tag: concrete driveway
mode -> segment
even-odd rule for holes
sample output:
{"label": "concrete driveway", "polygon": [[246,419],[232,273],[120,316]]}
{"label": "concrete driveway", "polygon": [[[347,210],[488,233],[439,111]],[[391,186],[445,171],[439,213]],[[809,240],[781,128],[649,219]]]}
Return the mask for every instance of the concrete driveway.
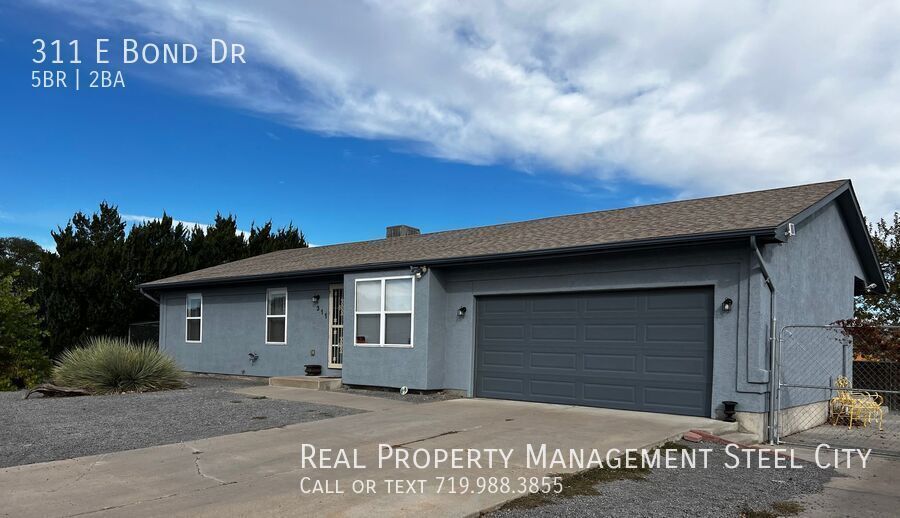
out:
{"label": "concrete driveway", "polygon": [[[897,482],[897,478],[900,473],[900,458],[892,457],[877,457],[873,455],[864,470],[858,462],[848,469],[844,464],[836,470],[841,475],[833,478],[826,485],[823,492],[802,497],[801,502],[806,509],[797,516],[801,518],[833,518],[842,517],[851,518],[896,516],[900,501],[900,486]],[[813,449],[798,448],[794,451],[798,457],[808,461],[814,461],[815,453]]]}
{"label": "concrete driveway", "polygon": [[[551,448],[596,448],[600,450],[649,447],[677,437],[694,427],[720,433],[733,429],[732,425],[708,419],[555,405],[487,400],[462,399],[422,404],[393,404],[379,402],[371,412],[325,420],[124,452],[0,469],[1,515],[16,516],[126,515],[132,518],[147,516],[371,516],[376,513],[387,516],[467,516],[517,497],[513,494],[462,495],[436,492],[437,476],[469,476],[474,486],[476,477],[501,476],[511,477],[545,475],[552,470],[525,468],[525,445],[545,443]],[[466,448],[515,448],[508,469],[500,466],[464,469],[407,469],[390,465],[376,469],[379,444],[409,449]],[[301,446],[305,442],[319,448],[357,448],[363,469],[315,469],[301,466]],[[424,494],[399,494],[387,492],[387,479],[424,480]],[[344,494],[303,494],[300,487],[304,476],[307,490],[316,482],[339,485]],[[375,480],[376,494],[353,494],[353,480]],[[294,389],[293,397],[328,398],[327,393]]]}

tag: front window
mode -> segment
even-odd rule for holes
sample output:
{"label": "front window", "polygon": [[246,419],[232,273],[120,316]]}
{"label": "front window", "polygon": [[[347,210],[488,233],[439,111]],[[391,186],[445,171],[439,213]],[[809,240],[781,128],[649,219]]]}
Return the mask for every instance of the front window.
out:
{"label": "front window", "polygon": [[266,344],[287,344],[286,333],[287,295],[287,290],[283,288],[279,289],[271,289],[267,291],[266,320]]}
{"label": "front window", "polygon": [[360,279],[356,281],[356,293],[355,316],[356,321],[355,340],[356,345],[391,346],[412,346],[413,316],[413,279],[411,276],[374,279]]}
{"label": "front window", "polygon": [[197,343],[202,342],[202,294],[188,294],[186,301],[186,342]]}

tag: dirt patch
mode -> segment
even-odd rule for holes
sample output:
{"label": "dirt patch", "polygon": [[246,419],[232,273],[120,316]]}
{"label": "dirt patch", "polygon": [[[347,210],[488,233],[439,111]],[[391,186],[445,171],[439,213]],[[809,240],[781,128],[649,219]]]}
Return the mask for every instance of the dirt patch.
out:
{"label": "dirt patch", "polygon": [[[562,491],[556,494],[533,493],[514,500],[504,505],[500,510],[526,509],[551,504],[557,499],[572,498],[578,496],[599,495],[599,485],[615,481],[626,480],[643,481],[651,469],[641,461],[640,465],[634,468],[618,467],[619,468],[597,467],[576,473],[550,476],[561,476]],[[668,442],[656,449],[664,449],[681,450],[689,447],[678,443]]]}
{"label": "dirt patch", "polygon": [[757,467],[756,453],[752,452],[747,465],[737,468],[725,467],[733,462],[719,443],[666,443],[661,449],[708,449],[708,462],[691,467],[661,468],[638,465],[630,469],[595,468],[577,474],[563,475],[563,492],[558,495],[531,494],[512,501],[488,515],[493,517],[538,518],[574,517],[673,516],[689,516],[693,518],[719,518],[725,516],[755,518],[764,518],[795,515],[804,509],[795,501],[799,496],[819,493],[826,482],[839,475],[832,469],[823,470],[808,462],[801,462],[803,469],[761,469]]}
{"label": "dirt patch", "polygon": [[425,403],[457,399],[465,397],[456,391],[410,391],[405,395],[400,393],[399,389],[375,387],[349,386],[343,385],[337,391],[360,395],[411,402],[414,403]]}

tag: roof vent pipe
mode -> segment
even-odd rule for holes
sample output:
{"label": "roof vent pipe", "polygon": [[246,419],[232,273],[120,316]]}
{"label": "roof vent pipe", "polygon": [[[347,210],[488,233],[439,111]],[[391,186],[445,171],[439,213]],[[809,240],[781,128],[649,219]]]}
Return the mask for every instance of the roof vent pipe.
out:
{"label": "roof vent pipe", "polygon": [[767,439],[770,444],[777,444],[777,415],[778,403],[777,399],[778,377],[778,366],[776,302],[776,290],[774,282],[770,275],[765,261],[761,253],[755,236],[750,236],[750,247],[754,251],[767,286],[770,292],[770,312],[769,335],[768,340],[770,357],[769,380],[769,418]]}

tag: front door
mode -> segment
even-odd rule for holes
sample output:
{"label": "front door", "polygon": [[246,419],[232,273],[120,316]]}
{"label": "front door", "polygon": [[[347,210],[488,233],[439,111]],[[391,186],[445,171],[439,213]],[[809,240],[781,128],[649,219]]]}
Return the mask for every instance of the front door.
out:
{"label": "front door", "polygon": [[343,324],[344,292],[342,284],[330,285],[329,296],[329,330],[328,367],[334,369],[338,369],[342,368],[343,347]]}

